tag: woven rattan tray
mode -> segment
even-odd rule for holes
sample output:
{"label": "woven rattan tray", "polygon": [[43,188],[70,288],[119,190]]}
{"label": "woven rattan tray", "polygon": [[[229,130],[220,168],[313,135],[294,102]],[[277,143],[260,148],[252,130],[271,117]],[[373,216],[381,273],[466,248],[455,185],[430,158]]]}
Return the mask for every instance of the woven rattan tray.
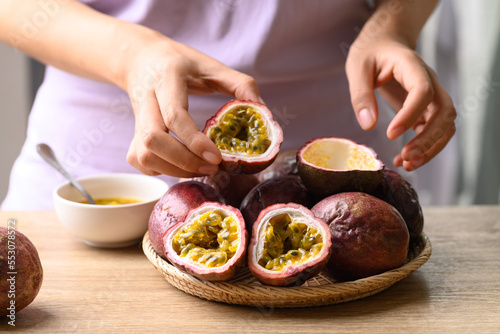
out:
{"label": "woven rattan tray", "polygon": [[336,282],[327,272],[323,272],[305,282],[302,286],[294,287],[273,287],[263,285],[256,281],[246,266],[233,279],[227,282],[210,282],[201,280],[181,271],[159,256],[153,249],[148,232],[143,239],[143,250],[146,256],[161,273],[167,281],[175,287],[187,293],[204,299],[232,304],[280,308],[307,307],[335,304],[363,298],[376,294],[390,287],[406,277],[423,265],[430,257],[432,250],[431,244],[427,236],[423,235],[420,241],[411,247],[406,263],[399,268],[376,275],[354,281],[344,282]]}

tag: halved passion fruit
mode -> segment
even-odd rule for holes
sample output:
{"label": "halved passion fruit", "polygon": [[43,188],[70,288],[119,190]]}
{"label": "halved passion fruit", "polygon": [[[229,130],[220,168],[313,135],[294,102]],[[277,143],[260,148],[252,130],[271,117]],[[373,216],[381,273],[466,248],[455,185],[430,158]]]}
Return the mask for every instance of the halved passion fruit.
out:
{"label": "halved passion fruit", "polygon": [[325,267],[330,255],[331,239],[331,234],[325,222],[315,217],[310,210],[303,206],[293,203],[286,204],[275,204],[262,211],[253,227],[253,231],[248,250],[248,264],[249,268],[258,281],[264,284],[276,286],[298,286],[317,274]]}
{"label": "halved passion fruit", "polygon": [[370,192],[378,186],[382,177],[384,165],[377,157],[377,155],[372,149],[348,139],[333,137],[322,137],[310,141],[303,146],[297,153],[297,165],[299,174],[304,184],[309,191],[317,196],[322,197],[328,196],[339,192],[354,191]]}
{"label": "halved passion fruit", "polygon": [[190,181],[178,183],[170,187],[162,197],[156,204],[151,213],[148,224],[148,230],[152,245],[155,251],[163,258],[165,258],[163,243],[163,238],[167,230],[179,222],[184,220],[187,215],[190,211],[206,202],[223,202],[224,200],[220,193],[214,188],[199,181]]}
{"label": "halved passion fruit", "polygon": [[240,267],[245,264],[246,257],[247,235],[243,218],[238,209],[215,202],[208,202],[190,211],[184,222],[180,222],[166,232],[163,242],[167,259],[178,268],[201,279],[209,281],[225,281],[231,279]]}
{"label": "halved passion fruit", "polygon": [[212,117],[207,122],[203,131],[220,149],[222,156],[221,168],[232,174],[254,174],[260,172],[272,163],[276,157],[283,140],[283,133],[281,128],[277,122],[273,120],[272,114],[268,108],[263,104],[256,102],[244,100],[232,100],[226,104]]}

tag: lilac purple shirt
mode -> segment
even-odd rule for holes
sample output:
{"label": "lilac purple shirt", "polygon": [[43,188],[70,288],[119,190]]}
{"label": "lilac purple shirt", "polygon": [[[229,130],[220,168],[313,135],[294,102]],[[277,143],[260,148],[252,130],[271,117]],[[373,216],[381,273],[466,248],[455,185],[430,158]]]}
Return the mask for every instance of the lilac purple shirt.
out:
{"label": "lilac purple shirt", "polygon": [[[256,79],[263,98],[284,130],[283,150],[296,149],[312,138],[323,136],[336,136],[350,138],[373,147],[384,162],[389,163],[398,150],[398,143],[387,140],[385,131],[390,115],[381,111],[379,125],[370,132],[363,131],[357,123],[351,106],[344,66],[347,50],[369,15],[369,8],[365,0],[113,0],[88,0],[83,2],[99,11],[125,20],[150,27],[179,42],[192,46],[229,66],[252,76]],[[12,170],[8,195],[1,207],[6,210],[52,209],[52,190],[65,180],[36,154],[36,144],[42,142],[50,144],[66,168],[77,177],[110,172],[139,173],[126,162],[126,154],[134,132],[134,118],[128,95],[119,88],[73,75],[48,66],[44,81],[38,92],[30,115],[26,142]],[[189,97],[189,112],[201,130],[206,120],[232,97],[219,94]],[[171,177],[161,176],[171,184],[178,180]]]}

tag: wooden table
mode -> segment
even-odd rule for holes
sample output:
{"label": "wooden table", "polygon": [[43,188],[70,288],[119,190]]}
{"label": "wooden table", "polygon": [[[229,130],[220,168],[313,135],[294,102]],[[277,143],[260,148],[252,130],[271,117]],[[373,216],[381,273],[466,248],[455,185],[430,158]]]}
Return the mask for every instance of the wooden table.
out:
{"label": "wooden table", "polygon": [[[321,307],[294,309],[278,309],[228,305],[199,299],[178,290],[169,284],[147,259],[139,245],[123,249],[108,250],[89,247],[70,235],[59,223],[54,212],[0,212],[0,224],[6,226],[9,219],[14,218],[17,222],[17,228],[31,239],[39,251],[44,270],[44,279],[41,291],[33,303],[16,315],[16,331],[43,333],[78,332],[103,333],[127,333],[156,332],[183,333],[386,333],[500,333],[500,206],[474,206],[470,207],[425,207],[425,232],[432,242],[433,254],[427,263],[407,278],[377,295],[351,302]],[[11,329],[4,317],[0,322],[0,331]]]}

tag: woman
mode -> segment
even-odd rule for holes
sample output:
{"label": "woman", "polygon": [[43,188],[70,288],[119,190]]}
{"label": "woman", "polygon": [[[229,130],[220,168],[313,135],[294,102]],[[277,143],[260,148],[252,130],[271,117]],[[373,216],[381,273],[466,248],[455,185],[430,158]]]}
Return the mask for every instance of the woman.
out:
{"label": "woman", "polygon": [[[296,149],[309,139],[319,136],[336,136],[350,138],[373,147],[388,165],[392,159],[395,166],[413,170],[428,162],[443,148],[453,135],[456,114],[452,102],[434,74],[414,51],[418,34],[436,4],[436,0],[414,1],[384,0],[376,1],[372,12],[364,0],[313,1],[287,0],[232,1],[228,0],[199,1],[110,0],[64,1],[8,0],[0,5],[0,39],[48,65],[44,82],[39,91],[30,116],[27,139],[12,171],[9,192],[1,208],[10,210],[51,208],[52,202],[50,192],[62,179],[36,155],[35,146],[39,141],[50,144],[66,166],[77,176],[106,172],[140,172],[150,175],[160,175],[172,184],[177,178],[216,173],[221,156],[216,146],[199,130],[207,119],[230,98],[265,101],[283,127],[285,139],[282,149]],[[373,89],[378,89],[397,112],[395,116],[378,109]],[[418,135],[402,147],[400,136],[413,127]]]}

